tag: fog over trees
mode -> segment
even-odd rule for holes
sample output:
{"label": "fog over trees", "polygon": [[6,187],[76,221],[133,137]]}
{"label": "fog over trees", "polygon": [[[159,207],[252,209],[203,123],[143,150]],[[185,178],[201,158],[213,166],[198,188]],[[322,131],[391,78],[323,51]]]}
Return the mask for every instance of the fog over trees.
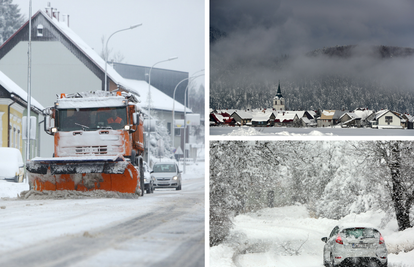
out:
{"label": "fog over trees", "polygon": [[358,108],[365,108],[377,110],[388,109],[403,113],[414,114],[414,78],[412,70],[414,69],[414,49],[394,47],[374,46],[340,46],[312,51],[304,55],[287,55],[252,58],[248,57],[236,60],[228,60],[221,58],[219,53],[213,53],[211,63],[210,94],[210,107],[218,109],[230,108],[235,109],[272,108],[272,100],[276,93],[279,80],[283,95],[286,100],[288,110],[310,110],[327,109],[350,110]]}
{"label": "fog over trees", "polygon": [[274,207],[298,204],[305,205],[312,216],[338,219],[351,213],[361,213],[370,210],[384,210],[387,215],[383,220],[384,225],[392,218],[396,218],[400,231],[413,226],[410,220],[414,198],[414,169],[413,165],[414,143],[406,141],[245,141],[211,141],[210,146],[210,246],[217,245],[225,239],[232,226],[232,217],[240,213],[255,211],[265,207]]}

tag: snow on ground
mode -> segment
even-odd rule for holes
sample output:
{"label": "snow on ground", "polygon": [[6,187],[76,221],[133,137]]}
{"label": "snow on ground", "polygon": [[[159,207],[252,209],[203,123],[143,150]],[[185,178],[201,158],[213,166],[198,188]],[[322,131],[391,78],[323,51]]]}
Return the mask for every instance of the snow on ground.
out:
{"label": "snow on ground", "polygon": [[311,128],[301,127],[297,128],[291,127],[248,127],[250,126],[232,127],[227,126],[219,127],[216,126],[208,128],[211,136],[215,136],[219,135],[224,136],[287,136],[308,136],[312,137],[325,136],[365,136],[370,138],[378,136],[414,136],[414,131],[406,129],[383,129],[361,128],[351,128],[331,127],[324,127]]}
{"label": "snow on ground", "polygon": [[[265,135],[269,135],[268,133],[264,133],[263,130],[264,128],[243,127],[238,127],[240,128],[236,128],[227,134],[224,135],[231,136],[252,136]],[[325,134],[321,132],[316,130],[313,130],[308,133],[302,133],[304,134],[298,133],[292,133],[288,131],[275,132],[273,135],[280,136],[322,136],[326,135],[330,136],[334,135],[331,133],[327,133]]]}
{"label": "snow on ground", "polygon": [[188,189],[191,180],[197,180],[205,176],[204,169],[205,162],[188,162],[186,166],[186,173],[182,173],[183,181],[183,190],[179,191],[164,189],[158,189],[152,194],[147,194],[143,197],[138,199],[110,199],[102,198],[80,199],[70,199],[22,200],[17,199],[17,195],[23,191],[30,189],[27,183],[17,183],[0,180],[0,256],[11,251],[52,238],[63,236],[79,235],[89,230],[110,225],[126,219],[134,215],[158,210],[163,202],[175,202],[178,196],[182,197],[187,191],[200,190],[195,188]]}
{"label": "snow on ground", "polygon": [[338,221],[324,218],[312,218],[304,206],[290,206],[284,207],[262,209],[255,213],[242,214],[234,218],[234,227],[227,242],[211,248],[209,260],[211,267],[256,266],[299,267],[322,267],[322,253],[324,244],[321,240],[322,237],[328,236],[332,229],[339,223],[371,223],[381,231],[390,252],[396,252],[399,246],[399,254],[389,254],[389,266],[414,267],[414,250],[406,253],[401,251],[403,247],[414,249],[414,229],[408,229],[403,232],[398,232],[395,218],[387,223],[384,227],[380,227],[386,214],[374,211],[361,214],[351,214]]}

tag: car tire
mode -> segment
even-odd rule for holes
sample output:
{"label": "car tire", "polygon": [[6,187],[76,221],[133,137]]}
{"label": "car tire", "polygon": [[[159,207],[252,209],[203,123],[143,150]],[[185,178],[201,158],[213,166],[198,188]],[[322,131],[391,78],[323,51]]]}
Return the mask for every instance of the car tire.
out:
{"label": "car tire", "polygon": [[180,185],[176,187],[176,190],[181,190],[181,182]]}
{"label": "car tire", "polygon": [[378,262],[374,260],[375,261],[372,261],[368,262],[368,263],[367,267],[380,267],[381,266]]}
{"label": "car tire", "polygon": [[330,267],[335,267],[338,265],[335,265],[333,256],[331,253],[330,260]]}
{"label": "car tire", "polygon": [[146,190],[146,193],[149,194],[151,193],[151,189],[150,184]]}
{"label": "car tire", "polygon": [[19,183],[19,175],[16,175],[14,178],[14,182]]}

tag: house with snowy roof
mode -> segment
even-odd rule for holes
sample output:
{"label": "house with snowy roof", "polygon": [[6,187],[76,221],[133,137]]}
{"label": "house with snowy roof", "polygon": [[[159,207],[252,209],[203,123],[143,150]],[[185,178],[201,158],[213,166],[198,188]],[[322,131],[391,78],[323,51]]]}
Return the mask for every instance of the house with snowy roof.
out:
{"label": "house with snowy roof", "polygon": [[[47,10],[45,11],[40,10],[31,17],[31,25],[32,39],[31,43],[32,59],[32,73],[31,80],[32,96],[44,106],[52,106],[56,99],[56,95],[63,93],[75,93],[81,91],[88,91],[105,90],[105,60],[101,58],[99,54],[82,40],[68,25],[68,21]],[[165,122],[168,130],[168,122],[172,128],[172,109],[174,105],[177,113],[177,119],[184,111],[184,106],[178,102],[174,102],[172,98],[160,92],[153,86],[149,87],[148,83],[124,78],[109,64],[107,64],[107,87],[110,91],[118,89],[132,92],[140,96],[142,108],[148,106],[145,99],[151,89],[152,110],[164,115],[159,120]],[[0,70],[25,91],[27,87],[27,77],[28,61],[27,56],[28,46],[29,20],[11,36],[0,48]],[[42,149],[41,156],[51,156],[53,152],[53,137],[42,132],[41,137]],[[178,136],[174,143],[180,143],[182,137]],[[187,108],[186,113],[192,113]]]}
{"label": "house with snowy roof", "polygon": [[287,114],[296,114],[299,120],[298,124],[294,126],[311,127],[316,127],[316,121],[314,117],[310,112],[305,110],[306,111],[286,111]]}
{"label": "house with snowy roof", "polygon": [[341,126],[341,127],[345,128],[346,127],[361,127],[361,117],[356,114],[356,113],[351,112],[347,112],[343,114],[342,114],[340,118],[339,117],[339,122]]}
{"label": "house with snowy roof", "polygon": [[251,122],[252,126],[258,127],[262,127],[273,126],[275,121],[275,116],[272,111],[273,110],[267,109],[262,109],[264,110],[253,112],[252,114],[252,118]]}
{"label": "house with snowy roof", "polygon": [[372,122],[372,126],[373,128],[382,129],[400,129],[404,128],[401,125],[401,117],[396,113],[387,109],[376,112],[375,117]]}
{"label": "house with snowy roof", "polygon": [[241,125],[251,124],[252,120],[252,112],[249,110],[236,110],[231,114],[231,118],[232,117]]}
{"label": "house with snowy roof", "polygon": [[297,114],[298,113],[293,113],[283,112],[281,113],[277,113],[276,117],[275,118],[275,124],[276,126],[295,127],[299,127],[300,125],[300,120]]}
{"label": "house with snowy roof", "polygon": [[337,124],[340,118],[345,112],[346,111],[334,110],[323,110],[320,117],[317,120],[317,126],[320,127],[329,127]]}
{"label": "house with snowy roof", "polygon": [[[26,134],[22,132],[24,120],[23,122],[23,116],[27,116],[27,106],[28,108],[27,99],[27,93],[2,72],[0,70],[0,147],[12,147],[20,150],[24,159],[28,158],[25,156],[26,150],[24,149],[25,145],[21,137]],[[44,108],[44,107],[32,97],[31,100],[31,109],[30,116],[36,117],[38,122]],[[39,150],[39,145],[38,140],[31,140],[31,158],[38,155]],[[41,130],[38,123],[36,124],[37,136]]]}

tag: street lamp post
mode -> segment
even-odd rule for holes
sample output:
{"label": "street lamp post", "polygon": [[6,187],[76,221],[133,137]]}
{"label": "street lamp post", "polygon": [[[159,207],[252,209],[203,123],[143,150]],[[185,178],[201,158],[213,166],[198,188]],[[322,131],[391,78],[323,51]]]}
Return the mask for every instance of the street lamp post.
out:
{"label": "street lamp post", "polygon": [[115,32],[111,34],[107,40],[105,47],[104,55],[105,59],[105,86],[104,84],[105,91],[108,91],[107,84],[107,70],[108,52],[108,43],[111,37],[115,34],[122,31],[133,29],[137,27],[142,25],[142,23],[140,24],[134,25],[129,27],[129,28],[122,29]]}
{"label": "street lamp post", "polygon": [[148,74],[148,80],[149,88],[148,95],[149,93],[148,100],[148,114],[149,120],[148,139],[148,154],[147,158],[148,164],[151,168],[150,161],[150,141],[151,123],[151,72],[154,66],[160,63],[169,61],[174,60],[179,58],[177,57],[172,57],[158,62],[157,62],[151,66],[151,67]]}
{"label": "street lamp post", "polygon": [[[194,74],[199,72],[204,71],[204,69],[199,71],[198,71],[194,73],[192,77],[189,77],[182,80],[177,84],[173,92],[173,102],[172,119],[172,147],[175,148],[175,140],[174,142],[175,134],[175,127],[174,129],[175,124],[174,119],[175,121],[175,94],[176,90],[181,83],[185,81],[190,79],[194,79],[198,77],[202,76],[205,74],[194,76]],[[189,83],[191,82],[190,80]],[[187,86],[186,89],[188,86],[187,84]]]}
{"label": "street lamp post", "polygon": [[[184,175],[186,172],[186,152],[185,148],[186,142],[186,123],[187,125],[186,116],[186,97],[187,89],[189,88],[189,84],[187,84],[187,86],[185,90],[184,97],[184,156],[183,169]],[[193,79],[197,77],[204,76],[204,74],[200,74],[200,75],[193,77]]]}

